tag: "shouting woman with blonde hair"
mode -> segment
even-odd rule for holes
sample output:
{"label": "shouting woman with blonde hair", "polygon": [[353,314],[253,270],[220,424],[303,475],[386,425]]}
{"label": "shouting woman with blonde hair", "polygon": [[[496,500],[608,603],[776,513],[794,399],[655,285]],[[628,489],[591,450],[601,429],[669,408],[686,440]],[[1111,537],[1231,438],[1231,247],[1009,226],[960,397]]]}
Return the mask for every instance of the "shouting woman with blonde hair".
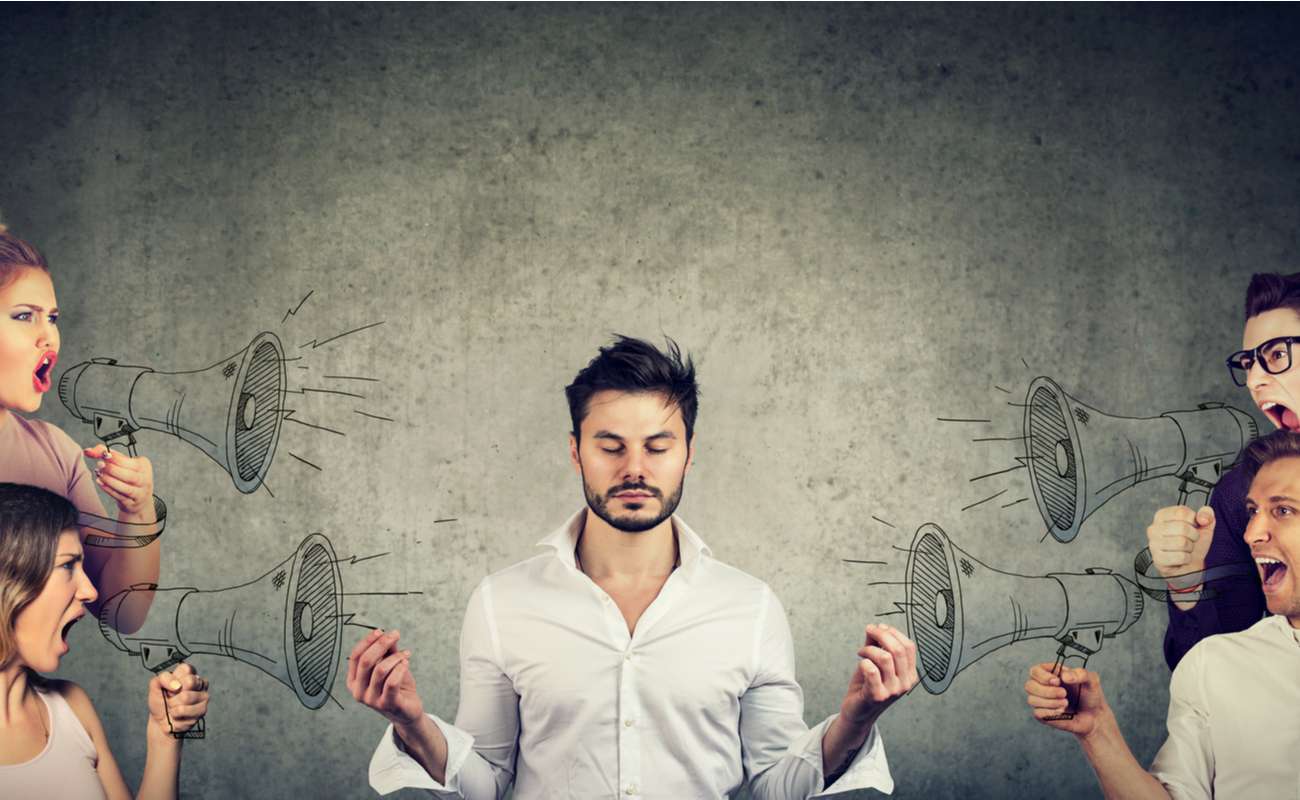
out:
{"label": "shouting woman with blonde hair", "polygon": [[[39,409],[45,394],[54,386],[53,377],[61,342],[58,326],[59,310],[48,263],[37,249],[0,226],[0,481],[39,486],[69,499],[82,515],[82,542],[88,545],[85,568],[105,599],[136,584],[158,582],[160,555],[155,526],[158,521],[153,495],[153,470],[148,459],[110,450],[103,443],[84,450],[59,428],[28,416]],[[114,620],[129,633],[142,623],[147,604],[133,606],[133,616]],[[116,521],[106,518],[96,485],[117,504]],[[94,474],[87,468],[84,457],[98,462]]]}

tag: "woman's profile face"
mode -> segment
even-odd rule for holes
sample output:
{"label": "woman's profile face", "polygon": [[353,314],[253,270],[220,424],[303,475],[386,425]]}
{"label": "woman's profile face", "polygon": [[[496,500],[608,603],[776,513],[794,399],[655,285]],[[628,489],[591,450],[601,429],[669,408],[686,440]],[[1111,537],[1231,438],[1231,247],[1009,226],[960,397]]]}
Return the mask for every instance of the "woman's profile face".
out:
{"label": "woman's profile face", "polygon": [[0,408],[30,413],[39,409],[43,396],[53,386],[53,373],[60,343],[56,322],[58,313],[54,288],[48,272],[35,268],[22,268],[0,290]]}
{"label": "woman's profile face", "polygon": [[60,535],[52,570],[42,590],[36,598],[19,612],[14,622],[14,635],[19,663],[38,672],[52,672],[57,669],[61,656],[68,652],[67,636],[73,624],[87,613],[85,605],[97,599],[97,591],[83,569],[83,551],[78,532],[69,529]]}

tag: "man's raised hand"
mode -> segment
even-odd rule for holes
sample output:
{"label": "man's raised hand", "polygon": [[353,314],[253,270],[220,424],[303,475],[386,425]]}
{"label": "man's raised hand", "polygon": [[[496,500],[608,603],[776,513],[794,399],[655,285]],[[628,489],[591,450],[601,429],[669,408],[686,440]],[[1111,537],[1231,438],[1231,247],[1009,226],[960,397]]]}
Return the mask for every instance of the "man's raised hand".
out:
{"label": "man's raised hand", "polygon": [[[1035,718],[1045,725],[1072,733],[1081,738],[1086,738],[1096,729],[1100,719],[1108,710],[1098,674],[1082,668],[1064,668],[1058,675],[1053,672],[1054,664],[1042,663],[1031,667],[1024,687],[1027,695],[1027,702]],[[1068,711],[1073,715],[1070,719],[1053,719]],[[1070,708],[1070,693],[1075,695],[1074,708]]]}
{"label": "man's raised hand", "polygon": [[901,632],[889,625],[873,624],[866,627],[864,646],[856,653],[860,659],[851,679],[848,690],[841,706],[841,716],[856,726],[872,725],[892,703],[910,691],[919,681],[916,665],[917,646]]}
{"label": "man's raised hand", "polygon": [[1171,506],[1159,509],[1155,514],[1152,523],[1147,529],[1148,544],[1155,567],[1166,579],[1204,570],[1207,553],[1215,531],[1215,516],[1212,508],[1205,506],[1196,511],[1186,506]]}
{"label": "man's raised hand", "polygon": [[352,650],[348,659],[347,687],[354,699],[375,710],[397,726],[412,725],[424,718],[424,709],[408,664],[412,651],[397,649],[400,633],[395,630],[386,633],[380,629],[375,629],[361,639]]}

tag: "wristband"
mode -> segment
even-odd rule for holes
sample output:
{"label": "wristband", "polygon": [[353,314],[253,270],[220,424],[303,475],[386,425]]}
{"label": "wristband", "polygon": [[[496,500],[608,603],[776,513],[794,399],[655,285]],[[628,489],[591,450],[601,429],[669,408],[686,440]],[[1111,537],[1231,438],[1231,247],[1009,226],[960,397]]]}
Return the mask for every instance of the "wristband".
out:
{"label": "wristband", "polygon": [[165,530],[167,518],[167,507],[160,497],[153,496],[156,519],[155,523],[132,523],[119,521],[87,512],[78,512],[78,526],[98,532],[85,534],[84,543],[88,546],[113,549],[133,549],[147,546],[159,538]]}

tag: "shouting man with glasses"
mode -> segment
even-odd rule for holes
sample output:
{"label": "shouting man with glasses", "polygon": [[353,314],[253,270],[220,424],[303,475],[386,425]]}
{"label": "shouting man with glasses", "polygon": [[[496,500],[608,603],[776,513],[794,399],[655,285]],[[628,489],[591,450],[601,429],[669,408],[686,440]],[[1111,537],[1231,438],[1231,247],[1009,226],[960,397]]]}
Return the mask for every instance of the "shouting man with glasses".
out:
{"label": "shouting man with glasses", "polygon": [[666,799],[731,797],[746,781],[754,798],[800,798],[870,787],[889,793],[893,787],[876,722],[885,709],[917,683],[915,644],[889,625],[868,625],[839,712],[810,730],[803,721],[803,697],[795,676],[792,639],[783,608],[765,583],[715,560],[701,538],[675,514],[693,457],[697,394],[694,367],[671,342],[667,353],[639,340],[622,337],[599,353],[566,390],[572,421],[568,450],[587,502],[568,522],[539,543],[547,552],[483,579],[468,601],[460,643],[460,703],[455,725],[426,714],[396,631],[374,631],[359,642],[349,658],[347,686],[355,698],[391,721],[371,762],[370,785],[383,794],[404,787],[428,788],[437,796],[501,799],[513,784],[516,798],[650,797]]}
{"label": "shouting man with glasses", "polygon": [[[1279,429],[1300,433],[1300,367],[1295,365],[1300,356],[1300,274],[1269,274],[1254,274],[1247,290],[1242,350],[1226,359],[1235,385],[1246,387],[1256,405]],[[1248,521],[1245,501],[1249,478],[1241,465],[1223,475],[1212,493],[1209,506],[1196,510],[1181,505],[1159,509],[1146,532],[1156,568],[1167,578],[1250,562],[1252,557],[1242,538]],[[1196,600],[1179,600],[1180,592],[1193,596],[1200,587],[1190,587],[1172,592],[1164,648],[1167,663],[1172,670],[1193,645],[1208,635],[1243,631],[1259,620],[1265,611],[1265,598],[1258,577],[1251,571],[1239,576],[1214,580],[1213,595]]]}

